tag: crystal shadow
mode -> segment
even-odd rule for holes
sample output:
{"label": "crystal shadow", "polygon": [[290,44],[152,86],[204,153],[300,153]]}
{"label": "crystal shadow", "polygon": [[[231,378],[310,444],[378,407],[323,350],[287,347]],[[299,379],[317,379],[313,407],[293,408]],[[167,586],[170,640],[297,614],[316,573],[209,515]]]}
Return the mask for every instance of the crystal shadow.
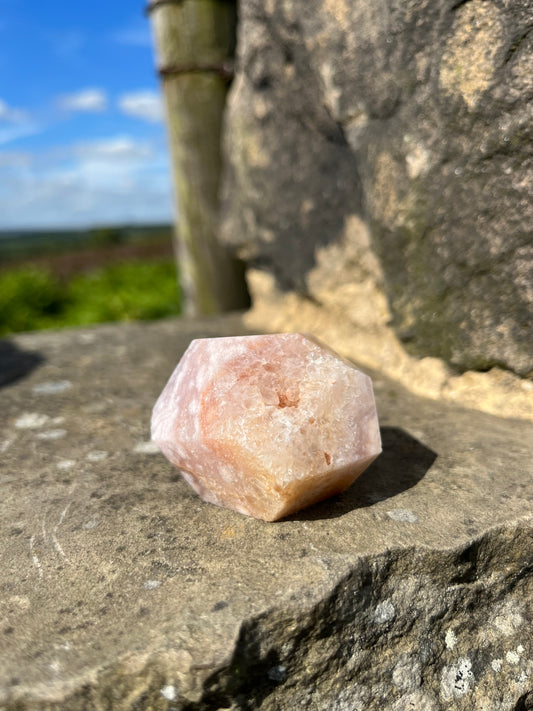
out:
{"label": "crystal shadow", "polygon": [[19,380],[27,375],[33,370],[44,362],[44,358],[40,353],[36,352],[22,350],[14,342],[3,339],[0,342],[0,388],[4,387]]}
{"label": "crystal shadow", "polygon": [[284,519],[306,521],[336,518],[344,515],[354,509],[366,507],[395,496],[415,486],[424,476],[436,460],[437,454],[402,429],[395,427],[381,427],[381,434],[383,451],[367,470],[360,476],[348,490]]}

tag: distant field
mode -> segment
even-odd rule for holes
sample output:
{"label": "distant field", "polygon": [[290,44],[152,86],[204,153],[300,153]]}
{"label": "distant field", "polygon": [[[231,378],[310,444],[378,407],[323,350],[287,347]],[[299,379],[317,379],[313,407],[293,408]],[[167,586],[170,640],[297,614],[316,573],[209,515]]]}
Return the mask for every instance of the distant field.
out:
{"label": "distant field", "polygon": [[103,229],[82,233],[61,233],[55,237],[49,233],[0,238],[0,334],[4,335],[18,331],[57,328],[118,320],[153,319],[180,313],[180,297],[172,251],[171,228],[139,228]]}
{"label": "distant field", "polygon": [[161,237],[157,236],[143,241],[127,242],[120,244],[98,245],[81,245],[48,251],[42,249],[22,255],[14,254],[0,262],[0,274],[5,271],[21,267],[32,266],[49,271],[62,279],[91,270],[127,261],[150,261],[164,259],[172,260],[173,256],[172,244],[170,236]]}
{"label": "distant field", "polygon": [[23,258],[78,251],[82,249],[115,245],[132,244],[160,239],[171,239],[172,229],[171,225],[150,225],[142,226],[123,226],[101,227],[83,230],[41,231],[34,230],[0,231],[0,263]]}

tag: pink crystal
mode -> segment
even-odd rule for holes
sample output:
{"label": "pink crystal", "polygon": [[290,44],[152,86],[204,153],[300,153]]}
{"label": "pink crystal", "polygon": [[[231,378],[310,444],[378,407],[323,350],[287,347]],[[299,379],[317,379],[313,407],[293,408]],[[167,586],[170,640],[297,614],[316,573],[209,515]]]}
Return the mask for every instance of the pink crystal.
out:
{"label": "pink crystal", "polygon": [[152,438],[187,481],[204,500],[268,521],[276,520],[344,490],[360,475],[381,452],[380,434],[371,380],[348,362],[309,336],[298,334],[281,334],[193,340],[181,359],[154,407],[152,418]]}

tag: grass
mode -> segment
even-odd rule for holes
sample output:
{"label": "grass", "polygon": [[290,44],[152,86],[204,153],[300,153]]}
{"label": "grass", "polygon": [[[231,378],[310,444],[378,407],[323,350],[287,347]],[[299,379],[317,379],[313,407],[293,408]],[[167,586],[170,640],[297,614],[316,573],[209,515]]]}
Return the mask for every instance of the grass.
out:
{"label": "grass", "polygon": [[128,262],[79,275],[66,282],[62,282],[50,272],[34,267],[23,267],[0,273],[0,334],[4,335],[12,332],[83,325],[112,321],[141,319],[154,319],[180,313],[180,301],[174,262],[170,260],[149,262]]}

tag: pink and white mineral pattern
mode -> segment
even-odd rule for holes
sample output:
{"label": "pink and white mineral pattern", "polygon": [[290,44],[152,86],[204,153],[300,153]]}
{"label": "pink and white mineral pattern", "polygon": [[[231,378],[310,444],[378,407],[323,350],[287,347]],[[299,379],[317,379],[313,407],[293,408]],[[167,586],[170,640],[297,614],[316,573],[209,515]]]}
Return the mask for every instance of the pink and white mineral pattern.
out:
{"label": "pink and white mineral pattern", "polygon": [[184,478],[204,500],[267,521],[277,520],[346,489],[381,452],[380,433],[371,379],[351,364],[311,337],[301,334],[280,334],[193,340],[157,400],[152,417],[152,437],[165,455],[181,472]]}

